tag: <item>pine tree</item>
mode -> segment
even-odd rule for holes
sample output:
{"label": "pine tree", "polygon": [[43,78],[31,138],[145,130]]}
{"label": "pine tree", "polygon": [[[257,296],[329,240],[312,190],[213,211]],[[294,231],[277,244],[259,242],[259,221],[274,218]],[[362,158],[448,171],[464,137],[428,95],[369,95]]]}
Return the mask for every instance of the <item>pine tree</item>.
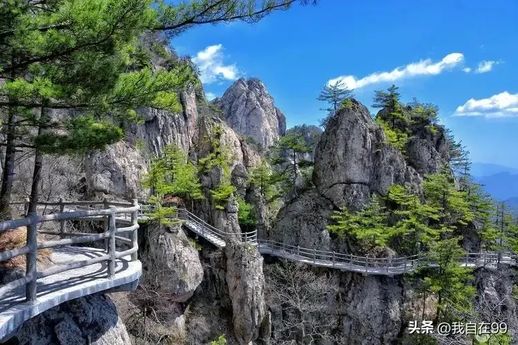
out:
{"label": "pine tree", "polygon": [[397,248],[409,254],[418,254],[425,250],[430,242],[439,238],[440,233],[429,224],[439,219],[439,210],[436,208],[422,201],[420,197],[410,192],[404,186],[398,185],[393,185],[384,199],[386,205],[389,210],[389,217],[395,230],[394,235],[400,238]]}
{"label": "pine tree", "polygon": [[[65,0],[40,4],[13,1],[5,10],[13,16],[12,21],[13,27],[2,27],[1,48],[6,52],[0,61],[0,78],[5,80],[0,89],[0,94],[5,100],[0,106],[6,108],[6,153],[0,198],[0,213],[9,218],[9,203],[13,180],[14,163],[17,147],[35,150],[35,161],[29,211],[34,211],[37,201],[40,174],[44,153],[63,154],[99,149],[122,138],[120,123],[135,119],[135,109],[143,105],[178,110],[179,104],[177,93],[191,78],[188,65],[169,70],[155,71],[141,63],[141,50],[137,38],[155,19],[149,2],[132,0],[120,1],[83,0],[73,1]],[[73,116],[57,117],[50,114],[57,109],[71,109]]]}
{"label": "pine tree", "polygon": [[[164,32],[171,36],[196,25],[237,20],[254,22],[275,10],[288,9],[292,3],[306,1],[280,0],[263,2],[239,0],[198,0],[176,3],[148,0],[67,0],[38,2],[14,0],[3,3],[0,9],[0,77],[4,82],[0,88],[0,107],[4,115],[5,149],[3,176],[0,191],[0,217],[10,218],[9,206],[15,173],[16,152],[21,148],[35,151],[35,160],[31,196],[31,211],[36,207],[39,179],[44,153],[63,154],[101,148],[120,139],[122,135],[118,128],[123,123],[136,118],[135,108],[146,106],[165,109],[178,110],[177,92],[192,80],[191,65],[179,63],[168,69],[155,69],[139,41],[145,31]],[[72,109],[75,117],[61,121],[50,114],[55,109]]]}
{"label": "pine tree", "polygon": [[407,112],[403,109],[403,105],[400,101],[400,94],[397,86],[393,85],[385,91],[376,90],[375,94],[373,107],[378,108],[382,108],[375,118],[377,124],[382,127],[387,138],[388,143],[404,153],[409,135],[409,125],[410,121]]}
{"label": "pine tree", "polygon": [[253,231],[257,223],[257,221],[253,206],[241,197],[237,197],[238,209],[238,218],[239,224],[243,232]]}
{"label": "pine tree", "polygon": [[166,147],[162,155],[152,161],[148,174],[143,178],[143,186],[151,189],[153,194],[162,197],[167,195],[176,196],[186,199],[194,200],[198,200],[203,198],[201,187],[198,177],[198,170],[196,166],[188,160],[185,154],[177,147],[172,145]]}
{"label": "pine tree", "polygon": [[230,169],[231,165],[231,158],[228,148],[223,145],[221,141],[223,133],[222,126],[217,125],[212,128],[212,132],[208,139],[210,148],[208,153],[204,158],[199,159],[198,163],[201,173],[209,173],[215,169],[219,170],[219,180],[216,186],[212,186],[210,193],[216,209],[224,209],[229,200],[237,189],[231,184],[231,173]]}
{"label": "pine tree", "polygon": [[269,165],[266,160],[262,160],[260,164],[253,168],[250,172],[249,177],[249,181],[250,185],[256,189],[266,203],[270,203],[281,197],[280,187],[277,185],[279,184],[273,171]]}
{"label": "pine tree", "polygon": [[459,263],[465,255],[465,251],[459,246],[460,237],[453,237],[451,238],[445,238],[432,242],[427,256],[428,262],[433,263],[436,267],[423,267],[419,274],[424,275],[424,289],[437,296],[437,303],[436,322],[447,322],[463,320],[469,320],[473,313],[473,300],[475,293],[475,289],[472,285],[473,278],[471,273],[471,269],[459,265]]}
{"label": "pine tree", "polygon": [[423,184],[425,198],[428,204],[438,209],[441,215],[440,219],[440,223],[443,227],[453,231],[461,229],[472,222],[475,218],[475,214],[467,199],[467,192],[458,190],[457,189],[452,175],[445,167],[441,172],[427,176]]}
{"label": "pine tree", "polygon": [[341,104],[346,100],[351,99],[353,95],[352,91],[345,86],[342,81],[337,81],[335,82],[326,84],[320,94],[317,100],[324,102],[326,102],[328,106],[323,110],[326,110],[328,114],[321,122],[321,126],[325,128],[328,124],[329,120],[338,110]]}
{"label": "pine tree", "polygon": [[359,241],[362,251],[368,252],[377,247],[386,247],[389,242],[395,235],[394,228],[388,226],[388,214],[379,197],[375,196],[367,206],[362,210],[355,212],[344,208],[340,211],[335,211],[331,216],[332,223],[326,227],[332,233],[338,234],[340,236],[349,236]]}
{"label": "pine tree", "polygon": [[[304,175],[308,176],[313,164],[311,161],[304,159],[304,155],[310,153],[311,149],[306,143],[303,136],[297,133],[289,133],[279,139],[277,143],[271,148],[271,162],[276,171],[275,179],[282,182],[284,194],[287,194],[296,187]],[[308,181],[303,181],[301,182],[305,183]]]}
{"label": "pine tree", "polygon": [[175,207],[167,206],[165,202],[167,196],[177,196],[183,199],[192,201],[202,199],[203,197],[199,180],[197,167],[187,159],[186,155],[177,147],[172,145],[166,147],[162,155],[152,161],[148,173],[143,177],[142,185],[151,190],[152,195],[148,201],[155,206],[149,217],[165,225],[171,225],[175,223],[174,219],[177,211]]}

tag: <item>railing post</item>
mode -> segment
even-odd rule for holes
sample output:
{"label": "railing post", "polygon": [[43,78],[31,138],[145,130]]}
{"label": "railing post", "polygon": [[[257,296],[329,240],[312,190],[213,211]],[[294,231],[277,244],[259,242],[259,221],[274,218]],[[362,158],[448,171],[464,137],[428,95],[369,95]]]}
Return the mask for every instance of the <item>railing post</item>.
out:
{"label": "railing post", "polygon": [[115,213],[116,212],[112,211],[109,216],[109,225],[108,229],[109,233],[109,248],[108,253],[110,258],[108,265],[108,273],[109,277],[113,277],[115,273],[116,255],[116,220]]}
{"label": "railing post", "polygon": [[[110,224],[109,223],[109,216],[106,216],[105,219],[105,228],[107,232],[109,229]],[[107,198],[104,198],[103,201],[103,208],[105,209],[109,209],[109,204]],[[107,239],[104,240],[105,250],[108,254],[109,250],[109,239],[105,238]]]}
{"label": "railing post", "polygon": [[313,262],[315,265],[316,261],[316,248],[313,248]]}
{"label": "railing post", "polygon": [[30,278],[26,285],[26,301],[32,302],[36,300],[37,294],[37,222],[37,212],[32,212],[34,213],[29,214],[30,222],[26,229],[26,245],[31,249],[26,255],[26,275]]}
{"label": "railing post", "polygon": [[333,251],[332,254],[332,266],[334,269],[335,265],[335,251]]}
{"label": "railing post", "polygon": [[297,245],[297,256],[300,256],[300,247],[301,246]]}
{"label": "railing post", "polygon": [[[65,222],[66,221],[62,220],[60,222],[60,238],[62,238],[64,233],[65,233]],[[60,198],[59,201],[59,212],[62,213],[64,212],[65,207],[63,198]]]}
{"label": "railing post", "polygon": [[29,198],[25,198],[24,203],[24,212],[23,212],[26,217],[30,215],[28,213],[30,200]]}
{"label": "railing post", "polygon": [[[137,261],[138,259],[138,230],[136,229],[131,232],[132,249],[133,248],[137,248],[137,251],[131,255],[131,260],[133,261]],[[136,225],[138,229],[138,214],[139,210],[138,209],[134,211],[133,210],[131,217],[131,221],[132,225]],[[134,207],[138,206],[138,199],[134,199],[133,201],[133,205]]]}

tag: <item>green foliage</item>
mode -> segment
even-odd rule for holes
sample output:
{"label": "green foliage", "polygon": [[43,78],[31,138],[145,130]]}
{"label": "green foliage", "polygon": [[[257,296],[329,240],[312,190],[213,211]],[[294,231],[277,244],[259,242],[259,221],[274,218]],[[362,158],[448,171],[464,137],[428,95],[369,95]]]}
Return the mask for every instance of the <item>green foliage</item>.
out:
{"label": "green foliage", "polygon": [[428,254],[428,260],[438,266],[434,269],[422,268],[421,273],[425,272],[424,283],[428,291],[438,296],[437,307],[437,320],[446,321],[464,320],[473,314],[473,300],[475,293],[475,289],[472,285],[472,280],[471,269],[459,265],[459,261],[465,256],[465,252],[459,245],[460,237],[451,237],[453,238],[442,239],[432,242]]}
{"label": "green foliage", "polygon": [[[272,164],[275,168],[275,175],[274,179],[280,183],[283,194],[286,195],[295,188],[303,176],[308,176],[307,172],[311,169],[313,164],[309,161],[303,158],[305,154],[312,152],[312,150],[307,144],[302,134],[291,132],[280,138],[276,144],[271,148],[270,159]],[[306,180],[301,182],[306,185],[310,180]]]}
{"label": "green foliage", "polygon": [[321,120],[321,126],[325,128],[327,125],[331,117],[342,107],[349,101],[353,96],[352,91],[346,88],[342,81],[338,81],[326,84],[322,90],[317,100],[327,103],[327,108],[324,109],[329,113],[325,118]]}
{"label": "green foliage", "polygon": [[162,225],[166,226],[170,226],[181,223],[177,216],[177,208],[173,206],[164,206],[164,202],[162,197],[154,195],[149,198],[148,202],[153,206],[152,210],[148,215],[149,219],[157,222]]}
{"label": "green foliage", "polygon": [[390,211],[390,220],[392,225],[395,229],[392,234],[401,238],[399,246],[405,253],[417,254],[427,246],[430,242],[439,238],[440,232],[430,226],[430,223],[439,220],[439,210],[428,204],[423,202],[420,198],[401,185],[393,185],[384,199],[386,204]]}
{"label": "green foliage", "polygon": [[103,149],[108,145],[119,141],[123,136],[123,130],[107,120],[97,120],[91,116],[79,116],[66,121],[65,126],[66,129],[65,134],[55,133],[43,133],[37,136],[34,141],[35,146],[43,152],[48,153],[62,154],[67,153],[83,152],[94,149]]}
{"label": "green foliage", "polygon": [[413,126],[420,128],[426,128],[433,134],[437,129],[436,124],[438,121],[438,107],[432,104],[428,104],[420,103],[415,100],[410,105],[411,110],[410,114],[410,120]]}
{"label": "green foliage", "polygon": [[469,157],[469,152],[463,145],[461,141],[456,141],[453,135],[449,132],[447,132],[448,151],[449,157],[449,164],[455,173],[459,175],[463,178],[465,178],[469,175],[471,164]]}
{"label": "green foliage", "polygon": [[302,124],[289,128],[286,132],[287,135],[293,135],[302,137],[304,141],[310,152],[314,151],[319,141],[322,134],[322,130],[319,126],[309,125]]}
{"label": "green foliage", "polygon": [[219,337],[211,342],[211,345],[226,345],[227,343],[227,341],[225,335],[220,335]]}
{"label": "green foliage", "polygon": [[[293,1],[279,0],[258,1],[252,0],[243,0],[239,1],[231,0],[193,0],[186,2],[180,2],[171,7],[165,0],[156,1],[159,15],[156,20],[156,29],[164,30],[166,29],[172,34],[176,34],[185,30],[195,25],[210,23],[226,22],[236,20],[241,20],[247,22],[254,22],[259,20],[270,13],[275,10],[284,10],[289,8]],[[299,2],[304,4],[310,1],[304,0]]]}
{"label": "green foliage", "polygon": [[256,166],[250,171],[249,178],[249,182],[250,186],[255,188],[266,202],[266,203],[270,203],[275,201],[281,196],[280,187],[278,183],[277,177],[272,170],[269,164],[263,159],[260,164]]}
{"label": "green foliage", "polygon": [[392,129],[396,129],[405,130],[409,122],[409,118],[405,111],[404,111],[402,103],[400,101],[400,94],[397,86],[393,85],[385,91],[381,91],[379,90],[375,92],[374,102],[373,107],[383,109],[378,115],[382,120],[390,125]]}
{"label": "green foliage", "polygon": [[424,194],[428,204],[438,209],[441,215],[440,223],[444,227],[453,230],[457,230],[475,220],[475,214],[468,200],[468,192],[456,189],[453,177],[447,169],[443,169],[441,172],[427,176],[423,184]]}
{"label": "green foliage", "polygon": [[436,295],[438,299],[437,320],[453,320],[464,319],[471,314],[474,289],[471,285],[472,279],[471,270],[458,265],[465,253],[459,243],[461,238],[455,234],[461,234],[464,227],[479,217],[485,216],[484,207],[475,207],[483,202],[472,194],[457,190],[450,174],[446,170],[437,174],[429,175],[423,183],[424,199],[402,186],[392,185],[385,197],[374,196],[370,204],[358,212],[352,212],[346,209],[331,215],[332,223],[328,227],[329,231],[341,235],[346,235],[359,241],[362,249],[367,252],[376,247],[396,247],[401,254],[425,254],[426,262],[434,265],[423,265],[416,273],[419,282],[417,289],[419,293]]}
{"label": "green foliage", "polygon": [[496,334],[489,334],[479,335],[475,336],[473,340],[475,345],[511,345],[512,343],[512,337],[510,334],[506,333],[498,333]]}
{"label": "green foliage", "polygon": [[200,184],[198,178],[198,170],[196,166],[188,160],[185,154],[178,148],[172,145],[166,147],[161,157],[154,159],[151,163],[149,171],[142,181],[143,186],[151,189],[153,194],[158,200],[162,200],[167,195],[172,195],[187,199],[193,200],[202,199],[203,197]]}
{"label": "green foliage", "polygon": [[238,206],[238,219],[240,226],[244,229],[253,229],[257,222],[256,216],[252,205],[248,203],[242,198],[237,198]]}
{"label": "green foliage", "polygon": [[336,212],[331,215],[331,219],[334,221],[332,225],[328,225],[327,229],[331,232],[341,236],[348,235],[353,237],[360,241],[363,248],[372,249],[376,247],[385,247],[394,235],[392,228],[387,226],[387,211],[381,204],[380,198],[375,195],[369,205],[362,210],[357,212],[352,212],[345,208],[340,211]]}
{"label": "green foliage", "polygon": [[212,198],[215,204],[216,209],[223,210],[227,203],[230,198],[237,189],[231,184],[230,180],[225,177],[223,181],[220,181],[219,185],[214,189],[210,191]]}
{"label": "green foliage", "polygon": [[406,148],[409,139],[407,133],[397,129],[392,128],[387,122],[380,117],[376,118],[376,123],[383,129],[387,142],[392,146],[402,152],[404,152]]}
{"label": "green foliage", "polygon": [[199,160],[200,172],[204,173],[208,173],[215,169],[219,169],[220,173],[219,176],[220,176],[218,184],[211,189],[210,193],[215,205],[216,209],[224,209],[228,201],[235,191],[236,189],[231,182],[231,170],[230,172],[231,159],[229,151],[221,142],[221,138],[223,134],[222,126],[216,125],[212,129],[212,133],[208,139],[210,148],[208,154]]}
{"label": "green foliage", "polygon": [[344,99],[340,104],[340,108],[338,109],[346,109],[352,107],[354,104],[351,98],[346,98],[348,99]]}

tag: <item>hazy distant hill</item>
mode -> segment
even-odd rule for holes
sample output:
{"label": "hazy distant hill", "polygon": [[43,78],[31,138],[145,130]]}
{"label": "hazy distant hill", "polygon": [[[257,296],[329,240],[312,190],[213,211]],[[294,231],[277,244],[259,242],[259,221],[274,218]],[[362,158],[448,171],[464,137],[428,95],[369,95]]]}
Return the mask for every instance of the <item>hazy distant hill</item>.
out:
{"label": "hazy distant hill", "polygon": [[504,201],[513,209],[515,214],[518,214],[518,169],[494,164],[478,163],[473,163],[471,172],[476,181],[484,186],[485,190],[497,200],[500,201]]}
{"label": "hazy distant hill", "polygon": [[516,198],[512,198],[505,201],[507,205],[511,210],[511,212],[517,216],[518,216],[518,197],[514,197]]}
{"label": "hazy distant hill", "polygon": [[473,163],[471,167],[471,175],[478,177],[483,177],[497,174],[501,173],[506,172],[510,174],[518,174],[518,169],[501,165],[494,164],[488,163]]}

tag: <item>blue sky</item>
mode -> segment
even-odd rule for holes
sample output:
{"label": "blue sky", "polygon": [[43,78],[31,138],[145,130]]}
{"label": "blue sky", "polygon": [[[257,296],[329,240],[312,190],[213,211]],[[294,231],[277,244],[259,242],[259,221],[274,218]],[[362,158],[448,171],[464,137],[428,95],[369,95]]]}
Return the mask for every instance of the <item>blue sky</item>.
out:
{"label": "blue sky", "polygon": [[320,109],[325,106],[315,99],[327,81],[342,77],[346,84],[354,88],[356,98],[370,107],[374,90],[383,89],[394,83],[400,87],[404,102],[414,98],[439,105],[441,120],[469,149],[473,161],[493,163],[518,168],[518,22],[518,1],[512,0],[389,0],[320,0],[317,6],[296,6],[288,11],[275,13],[254,24],[238,23],[205,26],[192,29],[173,39],[172,44],[179,54],[192,56],[201,69],[206,91],[218,96],[238,77],[257,77],[263,81],[275,99],[277,106],[285,113],[289,126],[303,123],[316,124],[325,115]]}

